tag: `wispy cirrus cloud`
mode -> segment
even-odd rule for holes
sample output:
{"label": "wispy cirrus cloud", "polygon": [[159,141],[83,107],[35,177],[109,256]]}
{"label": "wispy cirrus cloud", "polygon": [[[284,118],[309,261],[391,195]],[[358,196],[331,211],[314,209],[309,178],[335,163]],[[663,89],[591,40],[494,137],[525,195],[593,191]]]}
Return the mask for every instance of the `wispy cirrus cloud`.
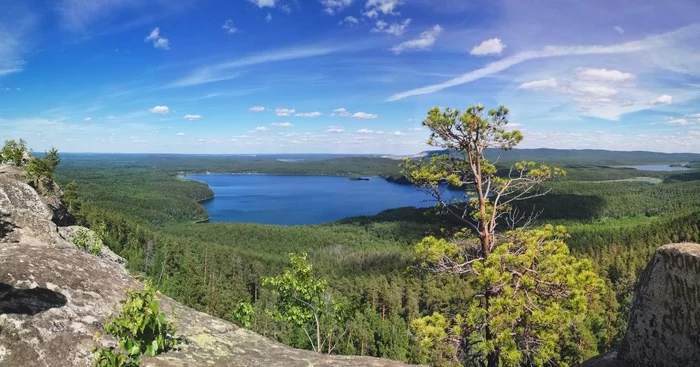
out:
{"label": "wispy cirrus cloud", "polygon": [[635,53],[663,47],[678,38],[682,38],[700,31],[700,24],[693,25],[663,34],[650,36],[640,40],[608,45],[584,45],[562,46],[548,46],[536,51],[526,51],[489,63],[485,66],[468,72],[458,77],[439,83],[409,90],[389,96],[388,101],[395,101],[414,96],[430,94],[449,88],[472,82],[491,75],[497,74],[514,66],[530,60],[568,56],[605,55]]}
{"label": "wispy cirrus cloud", "polygon": [[239,77],[242,73],[235,71],[242,68],[271,63],[297,60],[324,56],[343,51],[344,47],[318,46],[306,46],[304,47],[286,48],[255,54],[237,59],[197,69],[186,76],[179,79],[166,86],[169,87],[182,87],[205,84],[219,81],[230,80]]}
{"label": "wispy cirrus cloud", "polygon": [[29,40],[29,36],[36,24],[36,18],[23,2],[7,2],[0,5],[0,77],[14,73],[21,72],[24,67],[24,61],[23,57],[28,50]]}

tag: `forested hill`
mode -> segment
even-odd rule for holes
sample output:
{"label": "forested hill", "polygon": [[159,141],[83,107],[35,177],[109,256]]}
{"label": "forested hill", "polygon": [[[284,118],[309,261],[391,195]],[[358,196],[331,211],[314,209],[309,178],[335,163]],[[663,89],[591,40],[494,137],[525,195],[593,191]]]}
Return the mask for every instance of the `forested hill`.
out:
{"label": "forested hill", "polygon": [[[692,153],[665,153],[645,151],[616,151],[592,149],[577,150],[573,149],[555,149],[539,148],[537,149],[516,149],[509,151],[504,151],[497,149],[487,149],[485,154],[489,160],[494,160],[500,157],[499,162],[506,164],[521,160],[562,164],[583,165],[615,165],[668,164],[700,161],[700,154]],[[447,154],[445,150],[433,150],[419,153],[410,157],[417,157],[438,154]],[[399,159],[404,156],[392,156]]]}

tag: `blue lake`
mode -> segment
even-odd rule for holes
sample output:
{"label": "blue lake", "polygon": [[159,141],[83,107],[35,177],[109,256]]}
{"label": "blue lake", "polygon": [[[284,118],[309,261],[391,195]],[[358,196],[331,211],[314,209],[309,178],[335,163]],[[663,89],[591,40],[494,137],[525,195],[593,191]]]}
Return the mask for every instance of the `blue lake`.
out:
{"label": "blue lake", "polygon": [[628,168],[632,168],[637,170],[656,171],[678,171],[689,170],[689,168],[687,167],[674,166],[666,165],[637,165],[635,166],[624,166],[622,167]]}
{"label": "blue lake", "polygon": [[379,177],[372,177],[367,181],[351,180],[346,177],[326,176],[297,176],[254,174],[204,174],[183,176],[189,179],[207,183],[215,194],[215,198],[202,204],[210,215],[210,222],[247,222],[284,225],[301,225],[325,223],[352,216],[373,215],[388,209],[410,206],[425,207],[434,205],[435,201],[429,196],[411,186],[390,183]]}

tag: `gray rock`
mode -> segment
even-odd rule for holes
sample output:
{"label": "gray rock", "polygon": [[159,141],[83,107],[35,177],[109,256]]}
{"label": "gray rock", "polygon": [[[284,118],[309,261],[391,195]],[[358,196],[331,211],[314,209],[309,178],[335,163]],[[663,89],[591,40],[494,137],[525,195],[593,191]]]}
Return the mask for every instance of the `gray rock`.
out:
{"label": "gray rock", "polygon": [[700,362],[700,245],[688,243],[666,245],[657,250],[653,258],[641,275],[633,297],[628,328],[619,352],[618,358],[632,365],[641,367],[650,366],[658,367],[673,366],[697,366]]}
{"label": "gray rock", "polygon": [[[95,342],[94,337],[129,289],[141,288],[142,284],[135,280],[118,260],[110,255],[94,256],[78,248],[67,240],[80,226],[58,229],[52,221],[52,211],[37,193],[23,181],[23,173],[12,167],[0,166],[0,208],[5,214],[0,217],[0,367],[31,366],[90,366],[92,360],[91,349],[94,345],[109,346],[116,345],[116,341],[108,335]],[[162,295],[161,307],[174,321],[179,335],[184,341],[180,349],[144,360],[144,366],[392,366],[403,366],[400,362],[364,357],[330,356],[288,347],[222,320],[194,310]]]}

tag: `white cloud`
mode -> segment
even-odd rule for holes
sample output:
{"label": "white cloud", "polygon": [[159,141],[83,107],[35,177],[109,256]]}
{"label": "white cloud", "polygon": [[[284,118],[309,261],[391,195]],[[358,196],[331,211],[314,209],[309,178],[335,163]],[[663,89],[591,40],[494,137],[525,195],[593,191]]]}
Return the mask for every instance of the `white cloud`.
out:
{"label": "white cloud", "polygon": [[344,127],[335,125],[336,126],[328,126],[325,131],[325,132],[332,133],[340,133],[344,132]]}
{"label": "white cloud", "polygon": [[256,65],[317,57],[323,56],[343,50],[341,47],[307,46],[309,47],[299,47],[274,50],[262,53],[244,57],[231,61],[218,64],[197,69],[188,75],[168,85],[168,87],[178,87],[198,85],[213,82],[233,79],[239,77],[240,73],[233,70]]}
{"label": "white cloud", "polygon": [[499,38],[492,38],[482,42],[478,45],[474,46],[470,52],[473,55],[480,56],[496,54],[500,55],[506,46]]}
{"label": "white cloud", "polygon": [[289,116],[295,113],[296,111],[295,109],[283,108],[276,108],[275,110],[275,114],[278,116]]}
{"label": "white cloud", "polygon": [[265,21],[269,23],[270,22],[272,21],[272,14],[268,12],[268,13],[265,18]]}
{"label": "white cloud", "polygon": [[405,135],[406,134],[400,131],[396,131],[392,133],[392,135],[399,136]]}
{"label": "white cloud", "polygon": [[92,121],[92,118],[91,117],[87,117],[83,120],[86,122],[88,122]]}
{"label": "white cloud", "polygon": [[268,128],[263,126],[259,126],[254,129],[255,132],[267,132],[269,129]]}
{"label": "white cloud", "polygon": [[550,46],[548,46],[538,51],[526,51],[492,62],[481,68],[470,71],[460,76],[441,83],[413,89],[389,96],[388,101],[394,101],[414,96],[434,93],[449,88],[465,84],[501,72],[514,66],[530,60],[565,56],[586,55],[608,55],[639,52],[658,47],[679,34],[684,35],[688,28],[660,35],[652,36],[642,40],[609,45]]}
{"label": "white cloud", "polygon": [[298,117],[312,118],[316,118],[322,116],[322,114],[323,113],[315,111],[317,112],[302,113],[298,113],[294,115]]}
{"label": "white cloud", "polygon": [[396,54],[399,54],[405,51],[427,50],[436,42],[437,38],[443,30],[439,25],[435,25],[429,30],[422,32],[419,37],[411,40],[406,41],[395,46],[390,49],[392,51]]}
{"label": "white cloud", "polygon": [[388,15],[393,14],[397,14],[396,9],[405,2],[402,0],[368,0],[365,6],[366,11],[362,14],[371,18],[376,18],[381,14]]}
{"label": "white cloud", "polygon": [[336,110],[335,108],[331,114],[332,117],[349,117],[351,114],[347,109],[343,108],[337,108]]}
{"label": "white cloud", "polygon": [[226,22],[222,25],[222,29],[223,29],[229,34],[235,34],[238,30],[234,25],[232,18],[225,21]]}
{"label": "white cloud", "polygon": [[361,119],[374,119],[378,118],[378,115],[374,114],[367,113],[363,112],[357,112],[351,115],[352,118]]}
{"label": "white cloud", "polygon": [[331,15],[335,14],[335,13],[344,9],[352,4],[353,0],[320,0],[321,5],[324,7],[324,12]]}
{"label": "white cloud", "polygon": [[146,42],[152,41],[154,48],[157,48],[165,50],[169,50],[169,40],[160,36],[160,29],[156,26],[151,32],[143,41]]}
{"label": "white cloud", "polygon": [[597,69],[595,68],[580,68],[577,72],[579,78],[584,79],[602,81],[618,82],[623,81],[633,80],[637,77],[634,74],[623,72],[617,70],[602,68]]}
{"label": "white cloud", "polygon": [[375,25],[375,27],[370,31],[377,33],[385,33],[394,35],[399,36],[405,33],[412,20],[409,18],[403,21],[398,23],[394,23],[390,24],[382,20],[378,20]]}
{"label": "white cloud", "polygon": [[558,84],[555,78],[550,78],[548,79],[538,80],[522,83],[517,89],[534,90],[539,90],[552,88],[556,88]]}
{"label": "white cloud", "polygon": [[154,114],[167,115],[170,111],[169,107],[168,106],[164,106],[158,105],[148,110]]}
{"label": "white cloud", "polygon": [[616,32],[620,34],[624,34],[625,31],[624,30],[621,26],[617,25],[612,28],[616,31]]}
{"label": "white cloud", "polygon": [[277,4],[277,0],[247,0],[250,2],[254,4],[259,8],[263,8],[267,7],[274,8]]}
{"label": "white cloud", "polygon": [[282,122],[280,123],[272,123],[271,126],[278,127],[291,127],[294,125],[288,122]]}
{"label": "white cloud", "polygon": [[689,124],[689,121],[685,118],[675,118],[677,119],[673,119],[667,120],[667,124],[679,126],[684,126]]}
{"label": "white cloud", "polygon": [[372,134],[376,132],[376,131],[368,129],[363,128],[356,131],[357,133],[364,134]]}
{"label": "white cloud", "polygon": [[262,106],[254,106],[249,109],[249,110],[253,112],[261,112],[266,110],[266,108]]}
{"label": "white cloud", "polygon": [[191,121],[196,121],[201,119],[202,117],[201,115],[195,114],[187,114],[183,116],[183,119]]}
{"label": "white cloud", "polygon": [[673,97],[665,94],[658,97],[650,102],[651,105],[658,105],[671,104],[673,101]]}
{"label": "white cloud", "polygon": [[359,20],[356,17],[352,16],[346,16],[343,20],[338,23],[338,25],[347,25],[351,26],[359,24]]}
{"label": "white cloud", "polygon": [[185,133],[181,132],[180,132],[175,135],[179,136],[185,136]]}

